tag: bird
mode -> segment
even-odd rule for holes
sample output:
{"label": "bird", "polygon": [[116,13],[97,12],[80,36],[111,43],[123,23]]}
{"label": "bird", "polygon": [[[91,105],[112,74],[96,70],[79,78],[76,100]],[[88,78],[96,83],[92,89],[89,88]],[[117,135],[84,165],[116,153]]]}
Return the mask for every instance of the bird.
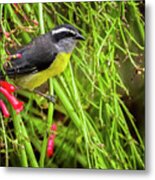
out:
{"label": "bird", "polygon": [[46,33],[41,35],[33,40],[22,48],[16,51],[15,55],[13,55],[9,63],[4,64],[3,67],[4,71],[0,71],[0,79],[4,79],[6,75],[14,80],[15,84],[19,87],[33,91],[44,83],[50,78],[60,74],[65,70],[70,59],[72,52],[76,45],[77,41],[82,40],[86,40],[77,29],[73,25],[67,24],[63,24],[57,26]]}

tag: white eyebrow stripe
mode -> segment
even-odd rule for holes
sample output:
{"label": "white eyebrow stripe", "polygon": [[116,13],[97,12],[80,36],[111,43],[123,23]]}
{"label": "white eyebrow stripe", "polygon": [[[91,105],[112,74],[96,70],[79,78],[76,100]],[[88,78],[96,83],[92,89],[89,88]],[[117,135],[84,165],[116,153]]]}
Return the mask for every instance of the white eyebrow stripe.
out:
{"label": "white eyebrow stripe", "polygon": [[64,27],[54,30],[52,30],[52,35],[61,33],[62,32],[67,32],[65,31],[70,32],[74,34],[76,33],[74,31]]}

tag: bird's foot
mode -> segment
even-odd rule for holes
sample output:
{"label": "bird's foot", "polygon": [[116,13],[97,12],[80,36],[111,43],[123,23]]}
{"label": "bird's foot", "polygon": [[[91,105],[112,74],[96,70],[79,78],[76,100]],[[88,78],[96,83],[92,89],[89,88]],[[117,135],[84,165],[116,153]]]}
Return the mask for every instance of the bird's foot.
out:
{"label": "bird's foot", "polygon": [[34,90],[34,92],[43,97],[54,104],[56,103],[56,96],[52,95],[48,95],[41,92],[37,90]]}

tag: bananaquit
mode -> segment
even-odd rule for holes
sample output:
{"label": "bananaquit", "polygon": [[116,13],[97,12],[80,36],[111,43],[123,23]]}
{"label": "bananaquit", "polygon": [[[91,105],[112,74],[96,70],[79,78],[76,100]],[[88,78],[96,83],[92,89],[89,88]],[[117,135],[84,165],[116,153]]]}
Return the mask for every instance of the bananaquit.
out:
{"label": "bananaquit", "polygon": [[[4,64],[4,70],[7,75],[15,80],[16,85],[25,89],[33,90],[38,87],[50,78],[54,76],[59,74],[64,71],[69,61],[72,52],[76,44],[77,40],[84,40],[84,38],[79,32],[76,28],[68,24],[63,24],[65,25],[60,25],[56,27],[47,33],[42,35],[35,39],[29,44],[22,48],[17,51],[16,54],[20,54],[20,58],[14,58],[5,66]],[[0,71],[0,79],[4,78],[4,74]]]}

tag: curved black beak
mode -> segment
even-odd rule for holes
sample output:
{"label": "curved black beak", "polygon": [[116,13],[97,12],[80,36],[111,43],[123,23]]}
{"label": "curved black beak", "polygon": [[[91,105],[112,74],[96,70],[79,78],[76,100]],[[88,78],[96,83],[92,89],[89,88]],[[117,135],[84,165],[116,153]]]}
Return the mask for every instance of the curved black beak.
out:
{"label": "curved black beak", "polygon": [[75,37],[75,39],[80,40],[85,40],[85,38],[79,33],[77,33]]}

